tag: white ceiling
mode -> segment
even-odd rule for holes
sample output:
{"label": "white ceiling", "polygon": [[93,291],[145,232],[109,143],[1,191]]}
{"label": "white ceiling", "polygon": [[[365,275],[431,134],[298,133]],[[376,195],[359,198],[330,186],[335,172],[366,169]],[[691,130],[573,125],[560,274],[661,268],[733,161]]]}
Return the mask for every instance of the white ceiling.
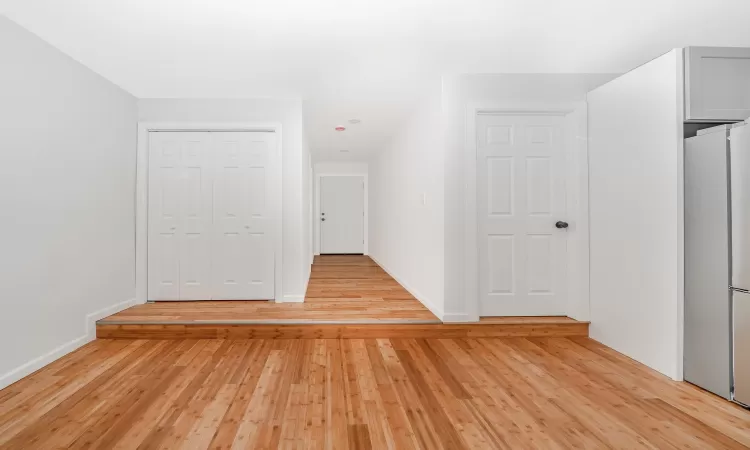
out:
{"label": "white ceiling", "polygon": [[[302,97],[305,101],[305,116],[311,148],[317,159],[361,159],[387,142],[415,101],[428,92],[439,92],[441,74],[468,73],[623,72],[674,47],[693,45],[750,46],[750,0],[267,0],[0,0],[5,15],[138,97],[225,98],[273,97]],[[351,118],[362,119],[362,123],[344,133],[335,133],[332,128]]]}

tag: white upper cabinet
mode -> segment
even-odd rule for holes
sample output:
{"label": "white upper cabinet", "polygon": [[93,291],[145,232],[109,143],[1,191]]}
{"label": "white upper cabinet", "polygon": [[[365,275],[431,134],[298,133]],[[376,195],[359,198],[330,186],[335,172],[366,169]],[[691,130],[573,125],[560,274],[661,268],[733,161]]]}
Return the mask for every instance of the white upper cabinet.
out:
{"label": "white upper cabinet", "polygon": [[685,51],[685,92],[686,120],[695,122],[708,121],[740,121],[750,117],[750,48],[706,47],[687,47]]}

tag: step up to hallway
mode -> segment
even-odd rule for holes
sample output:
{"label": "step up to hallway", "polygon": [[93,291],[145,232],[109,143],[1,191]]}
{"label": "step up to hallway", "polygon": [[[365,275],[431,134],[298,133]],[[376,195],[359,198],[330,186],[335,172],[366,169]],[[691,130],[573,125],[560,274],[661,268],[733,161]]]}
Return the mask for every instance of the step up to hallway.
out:
{"label": "step up to hallway", "polygon": [[97,337],[116,339],[236,339],[259,338],[269,339],[374,338],[433,338],[577,336],[588,336],[588,323],[576,321],[567,317],[515,317],[487,318],[475,323],[444,323],[374,261],[368,256],[341,255],[331,256],[315,256],[304,303],[278,303],[266,301],[175,301],[148,303],[134,306],[97,322]]}
{"label": "step up to hallway", "polygon": [[97,322],[97,337],[113,339],[320,339],[393,338],[469,338],[492,337],[551,337],[588,336],[588,322],[581,322],[565,317],[505,317],[488,319],[473,323],[454,323],[382,320],[340,321],[293,321],[288,320],[242,321],[229,319],[221,320],[171,321],[167,320],[151,321],[118,321],[105,319]]}

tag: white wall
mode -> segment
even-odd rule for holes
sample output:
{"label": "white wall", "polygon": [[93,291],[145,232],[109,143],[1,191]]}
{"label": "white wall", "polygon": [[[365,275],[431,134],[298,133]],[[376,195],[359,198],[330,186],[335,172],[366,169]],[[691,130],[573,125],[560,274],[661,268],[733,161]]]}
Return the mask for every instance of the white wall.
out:
{"label": "white wall", "polygon": [[303,127],[302,136],[302,161],[301,174],[302,182],[301,186],[302,190],[302,203],[301,207],[302,227],[302,244],[301,249],[302,253],[303,279],[305,283],[303,294],[306,294],[307,286],[310,276],[313,257],[313,234],[312,230],[313,218],[313,197],[312,160],[309,147],[309,137],[307,131],[307,125],[303,115],[302,120]]}
{"label": "white wall", "polygon": [[142,122],[278,122],[282,124],[282,207],[283,301],[303,301],[309,273],[307,250],[305,238],[310,233],[305,227],[305,198],[308,197],[305,176],[308,167],[304,147],[301,100],[246,99],[139,99],[138,104],[138,120]]}
{"label": "white wall", "polygon": [[130,306],[135,296],[134,271],[134,202],[136,139],[136,102],[135,98],[4,17],[0,17],[0,53],[4,59],[0,71],[0,133],[2,150],[0,203],[3,217],[0,260],[0,389],[92,339],[94,320]]}
{"label": "white wall", "polygon": [[439,95],[425,100],[402,126],[390,144],[377,153],[371,161],[369,168],[369,201],[370,215],[369,220],[370,256],[438,316],[443,318],[444,291],[440,281],[443,277],[444,259],[443,215],[444,211],[443,174],[443,119]]}
{"label": "white wall", "polygon": [[465,246],[477,243],[465,243],[465,229],[467,225],[466,193],[467,109],[478,105],[496,108],[538,110],[553,108],[573,108],[585,99],[586,92],[614,78],[614,74],[498,74],[494,75],[464,75],[443,77],[442,106],[446,120],[445,131],[445,157],[443,178],[445,183],[444,238],[445,257],[444,284],[445,312],[448,317],[475,319],[476,312],[471,310],[465,294],[467,279],[465,272],[466,263],[464,253]]}
{"label": "white wall", "polygon": [[[341,162],[335,161],[333,162],[316,162],[313,167],[313,173],[315,178],[313,197],[314,205],[312,217],[313,231],[313,240],[314,254],[320,255],[320,200],[318,193],[320,188],[318,176],[327,174],[330,175],[354,175],[363,176],[367,179],[369,170],[367,162]],[[365,250],[365,254],[369,254],[368,243],[368,234],[369,224],[365,222],[365,237],[366,241]],[[368,206],[369,201],[366,201],[365,207],[366,215],[369,215]]]}
{"label": "white wall", "polygon": [[683,185],[682,52],[678,49],[648,63],[589,93],[590,231],[591,275],[591,337],[614,349],[675,379],[682,378],[682,344],[684,265],[683,231],[684,227]]}

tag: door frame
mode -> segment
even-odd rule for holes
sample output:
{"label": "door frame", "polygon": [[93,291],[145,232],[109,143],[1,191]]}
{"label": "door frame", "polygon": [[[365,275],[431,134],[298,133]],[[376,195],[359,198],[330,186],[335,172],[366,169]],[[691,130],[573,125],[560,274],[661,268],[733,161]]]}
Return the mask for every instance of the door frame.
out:
{"label": "door frame", "polygon": [[282,194],[282,127],[280,123],[271,122],[249,123],[209,123],[159,122],[139,122],[136,159],[135,224],[135,272],[136,304],[146,303],[148,299],[148,183],[149,157],[149,133],[156,131],[194,132],[198,131],[217,132],[239,131],[244,132],[276,132],[276,143],[274,167],[275,186],[272,196],[277,200],[271,209],[272,227],[277,231],[274,235],[274,301],[283,301],[282,238]]}
{"label": "door frame", "polygon": [[[363,203],[364,211],[363,235],[364,239],[363,255],[369,255],[369,185],[368,174],[327,173],[317,173],[315,176],[315,196],[313,216],[314,221],[320,221],[321,199],[321,179],[324,177],[351,177],[362,178],[364,183]],[[314,243],[315,255],[321,255],[322,233],[322,227],[318,224]]]}
{"label": "door frame", "polygon": [[471,104],[467,106],[465,119],[466,123],[464,166],[465,185],[464,200],[464,294],[468,321],[478,321],[480,317],[479,276],[479,244],[477,198],[477,175],[478,161],[477,157],[476,118],[478,114],[490,114],[514,116],[523,115],[537,116],[542,115],[564,116],[564,126],[567,222],[571,225],[566,231],[567,282],[566,305],[567,316],[577,320],[588,321],[590,317],[589,296],[589,251],[587,108],[585,101],[570,103],[534,105]]}

